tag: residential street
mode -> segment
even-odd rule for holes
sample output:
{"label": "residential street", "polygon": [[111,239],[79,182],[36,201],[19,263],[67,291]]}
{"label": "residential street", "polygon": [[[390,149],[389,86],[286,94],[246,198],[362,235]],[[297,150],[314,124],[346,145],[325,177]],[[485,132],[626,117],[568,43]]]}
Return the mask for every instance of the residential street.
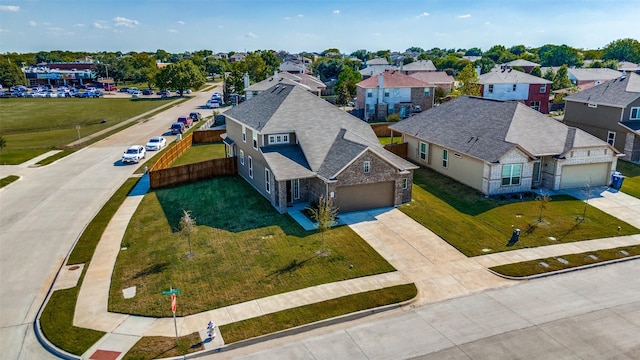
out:
{"label": "residential street", "polygon": [[[136,170],[137,166],[123,166],[120,162],[121,153],[131,144],[144,144],[151,136],[163,134],[177,117],[197,110],[205,116],[212,114],[210,109],[200,109],[211,95],[212,91],[193,93],[194,98],[182,104],[172,107],[151,119],[105,139],[57,162],[41,168],[27,166],[37,160],[17,166],[0,166],[0,176],[19,175],[21,179],[0,190],[0,287],[0,345],[5,359],[40,359],[51,357],[37,342],[33,334],[32,323],[62,263],[84,228],[118,187]],[[167,136],[169,142],[175,137]]]}

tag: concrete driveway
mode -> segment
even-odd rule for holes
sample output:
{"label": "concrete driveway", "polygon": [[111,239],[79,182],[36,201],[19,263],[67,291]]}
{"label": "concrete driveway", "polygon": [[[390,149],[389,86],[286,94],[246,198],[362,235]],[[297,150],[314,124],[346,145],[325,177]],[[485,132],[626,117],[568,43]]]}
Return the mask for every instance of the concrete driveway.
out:
{"label": "concrete driveway", "polygon": [[26,164],[14,166],[0,166],[0,173],[3,177],[12,174],[20,175],[21,179],[0,190],[0,303],[0,346],[3,350],[2,359],[42,359],[53,358],[37,342],[32,332],[32,323],[60,267],[84,228],[118,187],[136,170],[138,166],[120,166],[121,153],[131,144],[144,144],[151,136],[163,134],[172,122],[180,115],[187,115],[192,111],[199,111],[205,116],[211,114],[211,110],[202,109],[212,90],[205,93],[194,93],[193,99],[172,107],[164,112],[47,166],[32,169]]}
{"label": "concrete driveway", "polygon": [[513,282],[493,275],[483,266],[472,259],[468,258],[436,235],[397,209],[384,209],[359,212],[340,215],[342,221],[346,223],[400,272],[415,283],[419,292],[418,298],[411,306],[418,306],[474,293],[487,289],[511,285]]}

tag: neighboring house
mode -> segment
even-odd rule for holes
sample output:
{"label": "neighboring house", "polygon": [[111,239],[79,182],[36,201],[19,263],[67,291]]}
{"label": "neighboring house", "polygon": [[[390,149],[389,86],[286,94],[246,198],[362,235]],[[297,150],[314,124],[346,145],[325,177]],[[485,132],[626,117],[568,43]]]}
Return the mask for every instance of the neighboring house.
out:
{"label": "neighboring house", "polygon": [[395,70],[387,70],[377,75],[364,80],[357,84],[356,99],[356,109],[362,110],[364,120],[385,120],[389,114],[397,113],[403,118],[408,117],[412,111],[416,112],[428,109],[434,106],[434,90],[435,86],[424,82]]}
{"label": "neighboring house", "polygon": [[364,79],[371,77],[387,70],[394,70],[398,67],[389,64],[385,58],[376,58],[371,60],[365,61],[363,69],[359,70]]}
{"label": "neighboring house", "polygon": [[296,203],[307,203],[317,201],[320,196],[333,199],[340,212],[346,212],[398,205],[411,200],[412,174],[416,166],[384,149],[368,124],[298,87],[290,85],[279,85],[225,112],[227,133],[224,140],[227,155],[237,157],[239,174],[270,202],[280,213],[286,213],[288,207]]}
{"label": "neighboring house", "polygon": [[[518,66],[516,67],[520,67],[525,71],[523,72],[529,73],[536,67],[540,67],[540,64],[535,63],[527,60],[522,59],[518,59],[506,63],[501,66],[506,66],[512,68]],[[500,67],[499,65],[498,68]]]}
{"label": "neighboring house", "polygon": [[629,62],[623,61],[624,62],[619,62],[618,67],[618,71],[629,72],[640,74],[640,64],[637,64]]}
{"label": "neighboring house", "polygon": [[401,66],[401,72],[407,75],[411,75],[417,73],[429,72],[433,72],[437,71],[437,69],[431,60],[418,60],[420,61],[415,61],[411,63]]}
{"label": "neighboring house", "polygon": [[532,108],[543,113],[549,113],[549,97],[552,81],[551,81],[503,66],[502,68],[495,69],[479,76],[478,82],[481,86],[481,96],[488,99],[505,100],[512,100],[519,101]]}
{"label": "neighboring house", "polygon": [[285,61],[279,65],[279,71],[282,72],[286,72],[294,74],[299,74],[308,73],[308,71],[305,67],[304,65],[293,63],[295,62],[289,61]]}
{"label": "neighboring house", "polygon": [[389,126],[392,131],[401,133],[403,141],[407,143],[409,160],[444,174],[487,195],[494,195],[529,191],[534,188],[545,188],[553,190],[583,187],[588,184],[597,186],[609,184],[610,176],[616,168],[618,152],[605,142],[579,129],[567,126],[536,111],[518,102],[493,100],[476,97],[463,96]]}
{"label": "neighboring house", "polygon": [[321,92],[326,89],[326,85],[316,78],[307,74],[292,74],[288,72],[275,72],[274,76],[272,76],[258,83],[245,87],[245,96],[247,100],[260,93],[280,84],[286,84],[298,86],[320,97]]}
{"label": "neighboring house", "polygon": [[232,62],[244,61],[245,57],[246,57],[246,53],[239,52],[237,53],[232,54],[234,55],[229,56],[229,61]]}
{"label": "neighboring house", "polygon": [[[576,86],[591,84],[597,85],[604,82],[620,77],[623,74],[619,71],[607,68],[568,68],[568,77],[572,84]],[[560,67],[550,67],[556,74],[559,68]],[[543,74],[550,68],[542,68],[541,70]]]}
{"label": "neighboring house", "polygon": [[565,106],[564,122],[568,125],[577,127],[609,143],[624,154],[624,160],[640,163],[640,75],[633,73],[607,82],[564,98]]}
{"label": "neighboring house", "polygon": [[455,78],[443,71],[430,71],[426,72],[418,72],[408,75],[424,82],[435,86],[442,89],[446,93],[450,93],[455,87]]}

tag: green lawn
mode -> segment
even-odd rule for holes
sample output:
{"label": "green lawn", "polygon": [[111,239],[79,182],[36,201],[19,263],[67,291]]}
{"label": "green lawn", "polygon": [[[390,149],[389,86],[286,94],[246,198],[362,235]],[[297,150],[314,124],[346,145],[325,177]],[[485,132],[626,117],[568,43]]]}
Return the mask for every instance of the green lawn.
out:
{"label": "green lawn", "polygon": [[224,144],[221,141],[220,143],[204,144],[194,144],[177,159],[170,165],[173,167],[200,162],[213,159],[224,158],[226,157]]}
{"label": "green lawn", "polygon": [[0,188],[4,187],[19,179],[21,177],[14,175],[10,175],[0,179]]}
{"label": "green lawn", "polygon": [[637,198],[640,198],[640,165],[625,161],[619,160],[617,163],[617,170],[621,172],[625,177],[621,191]]}
{"label": "green lawn", "polygon": [[142,101],[127,99],[111,99],[107,98],[91,99],[72,98],[68,99],[47,98],[43,99],[19,98],[0,99],[0,116],[2,120],[0,135],[5,138],[7,143],[0,156],[0,164],[18,164],[52,149],[61,149],[66,145],[78,139],[78,131],[82,137],[112,126],[130,118],[165,104],[166,100],[152,99]]}
{"label": "green lawn", "polygon": [[[437,234],[449,243],[468,256],[475,256],[488,253],[528,247],[534,247],[559,243],[640,233],[638,229],[595,208],[587,206],[585,221],[579,221],[586,206],[583,202],[567,196],[556,196],[544,206],[542,222],[538,222],[542,203],[531,196],[522,198],[486,199],[478,192],[453,180],[428,169],[418,169],[414,173],[413,201],[401,206],[399,209]],[[518,243],[509,244],[512,233],[515,228],[522,230]],[[616,230],[619,225],[621,230]]]}
{"label": "green lawn", "polygon": [[[393,271],[393,267],[347,226],[336,227],[326,234],[326,247],[331,253],[326,257],[317,257],[316,253],[321,247],[321,235],[316,232],[305,232],[290,216],[280,214],[242,178],[236,176],[217,178],[188,185],[154,191],[146,195],[132,219],[123,240],[124,249],[119,254],[112,279],[109,307],[110,311],[158,317],[170,316],[169,298],[160,293],[171,286],[183,290],[179,296],[178,316],[183,316],[263,297],[330,282]],[[176,231],[183,209],[191,212],[198,226],[198,232],[191,240],[195,257],[187,258],[183,256],[189,252],[189,242]],[[137,295],[132,299],[123,299],[122,289],[136,285]]]}
{"label": "green lawn", "polygon": [[175,337],[163,337],[159,336],[147,337],[143,337],[124,355],[123,360],[148,360],[174,357],[179,357],[189,353],[205,350],[198,333],[194,333],[180,337],[177,346]]}

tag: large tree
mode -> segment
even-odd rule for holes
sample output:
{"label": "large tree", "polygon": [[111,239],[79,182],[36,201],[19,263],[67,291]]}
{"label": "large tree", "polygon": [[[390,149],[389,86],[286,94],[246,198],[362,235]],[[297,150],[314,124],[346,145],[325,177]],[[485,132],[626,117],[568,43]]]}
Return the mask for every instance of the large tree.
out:
{"label": "large tree", "polygon": [[631,38],[622,39],[616,40],[608,44],[604,49],[602,58],[605,60],[610,60],[627,61],[635,63],[640,63],[640,43],[638,40]]}
{"label": "large tree", "polygon": [[24,74],[19,66],[4,56],[0,56],[0,83],[4,86],[8,87],[16,85],[26,85],[26,79]]}
{"label": "large tree", "polygon": [[554,66],[560,66],[564,64],[573,67],[581,67],[583,63],[582,57],[577,50],[566,45],[559,46],[548,44],[542,47],[538,50],[538,54],[540,57],[540,62],[543,67]]}
{"label": "large tree", "polygon": [[473,66],[473,64],[469,63],[460,71],[458,75],[457,80],[462,83],[462,87],[460,89],[461,93],[466,95],[473,96],[480,96],[480,87],[478,84],[478,75]]}
{"label": "large tree", "polygon": [[482,57],[473,63],[474,67],[480,67],[481,71],[481,75],[487,73],[492,70],[495,66],[495,62],[490,58],[488,57]]}
{"label": "large tree", "polygon": [[344,65],[344,61],[340,58],[322,58],[312,64],[313,71],[324,81],[330,79],[337,79],[338,75],[342,72]]}
{"label": "large tree", "polygon": [[170,64],[164,68],[156,75],[155,80],[156,85],[161,89],[176,89],[182,97],[182,91],[191,88],[199,88],[204,85],[206,80],[202,71],[189,60],[183,60],[174,64]]}
{"label": "large tree", "polygon": [[362,81],[362,77],[361,73],[352,69],[351,67],[345,66],[340,74],[339,73],[338,79],[335,85],[336,89],[341,89],[342,86],[349,96],[354,97],[356,94],[357,89],[356,84]]}
{"label": "large tree", "polygon": [[572,87],[572,84],[568,76],[568,66],[565,64],[560,67],[555,74],[553,79],[552,90],[556,90],[568,88]]}

